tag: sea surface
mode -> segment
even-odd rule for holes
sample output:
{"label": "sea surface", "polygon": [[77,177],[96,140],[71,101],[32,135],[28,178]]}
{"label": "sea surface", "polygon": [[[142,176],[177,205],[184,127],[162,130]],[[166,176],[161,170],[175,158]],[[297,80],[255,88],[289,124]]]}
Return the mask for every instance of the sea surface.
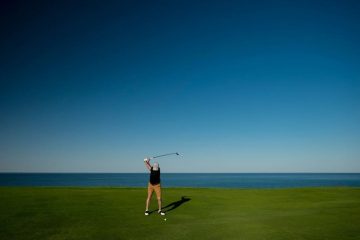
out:
{"label": "sea surface", "polygon": [[[360,173],[266,173],[162,173],[161,178],[161,183],[163,187],[205,187],[228,188],[280,188],[303,187],[320,187],[337,186],[360,187]],[[0,186],[84,186],[88,187],[92,186],[101,187],[99,186],[114,187],[145,187],[149,179],[149,173],[0,173]]]}

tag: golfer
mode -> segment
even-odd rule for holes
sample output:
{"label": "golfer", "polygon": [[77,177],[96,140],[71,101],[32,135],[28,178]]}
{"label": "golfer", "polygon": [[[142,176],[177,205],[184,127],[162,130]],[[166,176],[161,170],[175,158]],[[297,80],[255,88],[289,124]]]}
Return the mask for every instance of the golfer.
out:
{"label": "golfer", "polygon": [[156,161],[152,167],[149,162],[150,162],[150,158],[146,158],[145,157],[144,162],[147,168],[150,172],[150,180],[148,184],[148,193],[146,202],[146,206],[145,215],[149,215],[149,206],[153,191],[154,192],[155,191],[157,197],[158,205],[158,213],[162,215],[166,215],[165,214],[161,209],[161,194],[160,175],[160,170],[159,165]]}

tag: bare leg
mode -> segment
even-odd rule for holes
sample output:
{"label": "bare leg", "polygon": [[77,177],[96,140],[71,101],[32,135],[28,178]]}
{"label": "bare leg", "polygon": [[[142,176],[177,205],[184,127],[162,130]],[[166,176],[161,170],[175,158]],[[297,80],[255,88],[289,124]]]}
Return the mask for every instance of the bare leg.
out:
{"label": "bare leg", "polygon": [[158,208],[161,212],[161,198],[158,197],[157,199],[158,201]]}
{"label": "bare leg", "polygon": [[148,191],[148,194],[146,202],[146,211],[148,211],[150,202],[152,195],[152,191]]}

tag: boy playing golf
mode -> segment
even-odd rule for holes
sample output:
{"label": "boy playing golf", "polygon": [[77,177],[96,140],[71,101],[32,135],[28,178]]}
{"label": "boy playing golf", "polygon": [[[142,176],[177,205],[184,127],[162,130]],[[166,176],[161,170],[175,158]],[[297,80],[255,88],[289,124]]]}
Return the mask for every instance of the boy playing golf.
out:
{"label": "boy playing golf", "polygon": [[146,202],[146,206],[145,215],[149,215],[149,206],[153,191],[155,191],[157,197],[158,203],[158,213],[162,215],[166,215],[165,214],[161,209],[161,194],[160,175],[160,170],[159,165],[156,161],[151,167],[150,162],[150,158],[145,158],[144,161],[145,165],[150,172],[150,180],[148,184],[148,193]]}

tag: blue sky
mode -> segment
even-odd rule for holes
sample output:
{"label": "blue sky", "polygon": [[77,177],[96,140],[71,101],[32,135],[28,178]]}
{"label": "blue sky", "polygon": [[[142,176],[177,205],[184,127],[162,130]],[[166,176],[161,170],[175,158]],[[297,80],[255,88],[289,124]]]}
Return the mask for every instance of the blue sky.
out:
{"label": "blue sky", "polygon": [[170,157],[159,160],[163,172],[360,172],[360,51],[359,2],[350,1],[122,1],[59,2],[31,3],[11,2],[1,8],[0,100],[0,172],[145,172],[142,159],[146,156],[178,151],[184,154],[182,158]]}

